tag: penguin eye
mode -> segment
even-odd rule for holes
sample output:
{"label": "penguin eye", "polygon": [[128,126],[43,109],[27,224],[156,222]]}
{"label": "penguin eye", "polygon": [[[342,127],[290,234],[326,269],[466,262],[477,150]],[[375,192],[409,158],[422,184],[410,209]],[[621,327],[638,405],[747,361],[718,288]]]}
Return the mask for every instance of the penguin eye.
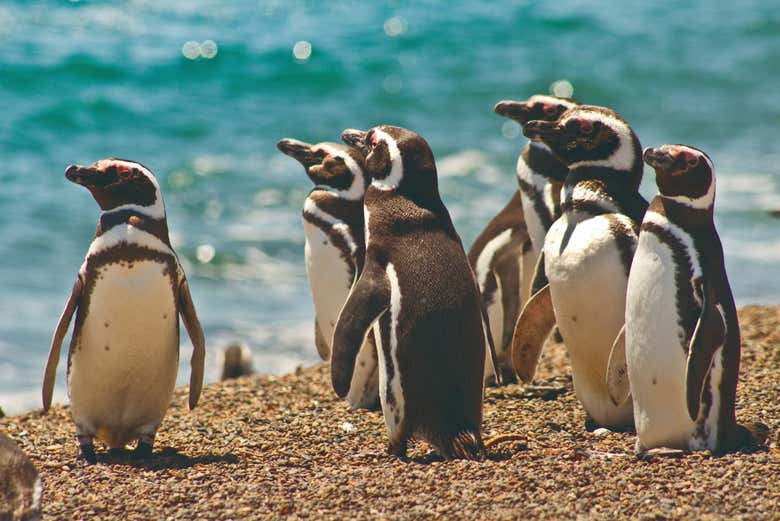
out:
{"label": "penguin eye", "polygon": [[698,165],[700,160],[698,156],[693,154],[685,153],[686,161],[689,167],[694,167]]}
{"label": "penguin eye", "polygon": [[592,123],[590,121],[586,120],[580,120],[579,130],[582,135],[589,135],[593,133],[594,127]]}
{"label": "penguin eye", "polygon": [[558,110],[556,106],[547,104],[546,103],[543,107],[543,109],[544,113],[549,116],[552,116],[556,114]]}

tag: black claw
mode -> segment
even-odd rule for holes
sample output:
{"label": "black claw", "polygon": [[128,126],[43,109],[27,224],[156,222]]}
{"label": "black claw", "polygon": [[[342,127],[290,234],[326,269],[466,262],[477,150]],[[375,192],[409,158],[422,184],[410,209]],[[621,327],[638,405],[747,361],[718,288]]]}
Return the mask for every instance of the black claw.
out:
{"label": "black claw", "polygon": [[80,453],[79,458],[84,460],[90,464],[93,464],[97,463],[97,460],[93,444],[87,444],[83,445],[80,445]]}
{"label": "black claw", "polygon": [[153,453],[152,445],[148,443],[139,441],[136,448],[132,453],[132,458],[136,460],[147,459],[151,458]]}

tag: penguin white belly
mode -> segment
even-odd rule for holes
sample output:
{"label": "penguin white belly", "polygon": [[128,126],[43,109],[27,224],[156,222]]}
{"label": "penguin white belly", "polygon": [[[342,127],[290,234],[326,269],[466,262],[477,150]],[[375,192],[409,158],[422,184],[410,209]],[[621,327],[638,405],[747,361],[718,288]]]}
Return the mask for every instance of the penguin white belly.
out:
{"label": "penguin white belly", "polygon": [[633,261],[627,292],[626,323],[626,357],[630,386],[634,402],[635,425],[640,443],[644,448],[667,447],[687,449],[696,429],[695,423],[691,420],[687,409],[686,378],[687,356],[681,343],[677,311],[677,283],[675,279],[676,266],[671,250],[651,232],[640,233],[639,245]]}
{"label": "penguin white belly", "polygon": [[141,260],[126,264],[108,264],[99,268],[79,336],[71,356],[68,383],[73,418],[76,425],[93,432],[112,448],[121,447],[142,433],[154,433],[165,414],[170,402],[177,374],[179,341],[177,309],[174,299],[170,276],[166,274],[167,264]]}
{"label": "penguin white belly", "polygon": [[[496,277],[496,283],[497,287],[493,295],[493,299],[487,307],[487,312],[490,330],[492,336],[499,360],[503,358],[504,354],[502,350],[504,345],[503,338],[503,329],[504,313],[502,303],[503,298],[500,278]],[[484,366],[483,378],[486,380],[493,376],[493,371],[492,360],[488,342],[486,337],[485,341],[486,351],[486,360]]]}
{"label": "penguin white belly", "polygon": [[[304,226],[306,235],[305,250],[305,260],[318,324],[321,332],[330,350],[336,322],[354,281],[349,271],[349,266],[343,257],[342,251],[332,243],[331,238],[318,227],[304,220]],[[374,408],[378,398],[378,389],[377,360],[374,346],[366,339],[358,353],[349,392],[345,400],[354,408]]]}
{"label": "penguin white belly", "polygon": [[630,400],[621,406],[615,407],[609,396],[606,381],[606,373],[611,346],[624,323],[627,278],[619,250],[610,229],[608,219],[602,216],[590,218],[577,224],[561,254],[560,248],[567,235],[568,217],[564,216],[554,223],[547,235],[544,248],[546,274],[548,278],[557,324],[564,339],[571,362],[575,394],[593,419],[601,425],[615,427],[631,425],[633,412]]}
{"label": "penguin white belly", "polygon": [[349,271],[349,267],[339,248],[332,243],[331,238],[318,227],[304,220],[304,226],[306,235],[305,252],[306,267],[311,289],[317,321],[324,337],[330,347],[336,321],[350,290],[353,281]]}

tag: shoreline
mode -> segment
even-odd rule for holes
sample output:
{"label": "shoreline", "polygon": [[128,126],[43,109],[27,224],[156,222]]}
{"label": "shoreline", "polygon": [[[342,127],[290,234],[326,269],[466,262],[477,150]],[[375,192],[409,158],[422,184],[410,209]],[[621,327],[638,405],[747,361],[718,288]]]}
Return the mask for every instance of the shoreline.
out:
{"label": "shoreline", "polygon": [[516,434],[522,438],[493,446],[486,462],[440,461],[424,443],[411,443],[408,463],[385,455],[386,434],[381,412],[351,411],[332,391],[325,363],[280,376],[255,376],[205,385],[199,406],[190,414],[186,406],[186,388],[178,388],[156,440],[153,460],[131,463],[125,455],[109,455],[100,447],[97,466],[75,461],[78,449],[67,406],[59,404],[43,416],[39,410],[0,419],[0,430],[6,431],[30,457],[44,481],[43,518],[141,519],[174,517],[215,519],[289,517],[298,518],[504,518],[551,519],[592,517],[772,519],[778,516],[780,455],[777,444],[780,421],[780,371],[780,306],[749,306],[739,310],[743,348],[736,412],[739,422],[762,421],[771,427],[768,446],[758,451],[713,457],[707,453],[695,453],[676,459],[637,460],[633,452],[633,433],[594,434],[584,430],[585,414],[572,392],[565,351],[562,345],[549,345],[543,354],[534,389],[514,385],[486,390],[483,435]]}

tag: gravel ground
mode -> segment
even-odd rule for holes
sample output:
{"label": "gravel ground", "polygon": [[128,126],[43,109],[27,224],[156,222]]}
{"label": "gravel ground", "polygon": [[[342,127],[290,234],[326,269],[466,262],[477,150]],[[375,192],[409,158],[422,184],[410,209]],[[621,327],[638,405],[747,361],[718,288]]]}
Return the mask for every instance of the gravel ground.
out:
{"label": "gravel ground", "polygon": [[780,519],[780,452],[776,447],[779,418],[780,307],[750,307],[740,310],[743,335],[743,357],[737,416],[743,422],[758,420],[770,425],[769,447],[750,454],[739,453],[716,458],[703,452],[676,459],[639,460],[633,455],[634,434],[612,433],[600,436],[584,431],[585,414],[571,391],[570,375],[562,345],[550,345],[543,356],[535,387],[525,389],[516,385],[487,391],[483,428],[487,435],[511,433],[521,438],[493,446],[486,462],[440,462],[425,444],[411,444],[408,463],[385,455],[385,428],[380,412],[351,411],[333,396],[325,365],[280,377],[252,377],[206,386],[197,411],[187,413],[185,389],[179,389],[157,438],[154,459],[136,465],[125,456],[100,453],[98,465],[90,466],[76,460],[77,446],[67,407],[57,405],[46,416],[36,412],[0,420],[0,425],[30,456],[44,478],[44,519],[98,519],[391,518],[395,519],[446,518],[596,519],[603,518],[677,519]]}

